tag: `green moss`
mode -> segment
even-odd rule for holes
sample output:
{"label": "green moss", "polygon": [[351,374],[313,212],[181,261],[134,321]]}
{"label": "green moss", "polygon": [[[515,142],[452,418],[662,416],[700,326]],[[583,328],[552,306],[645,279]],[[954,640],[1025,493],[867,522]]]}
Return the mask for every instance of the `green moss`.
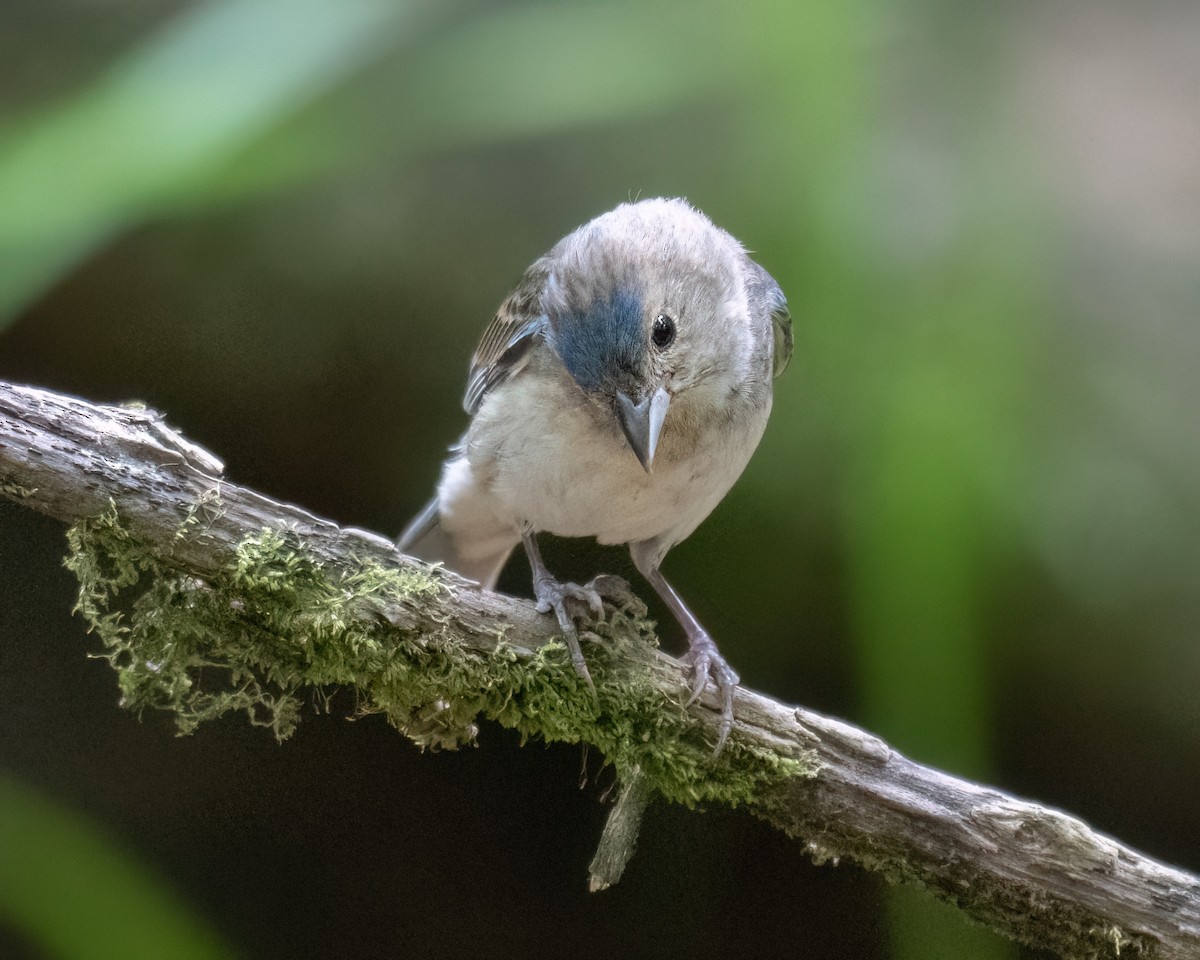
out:
{"label": "green moss", "polygon": [[[240,543],[228,567],[205,581],[181,573],[128,533],[114,509],[70,529],[68,566],[80,580],[78,607],[104,645],[106,657],[118,673],[122,704],[136,711],[159,708],[173,713],[180,733],[191,733],[200,722],[238,711],[282,740],[294,731],[304,698],[327,698],[332,689],[353,689],[360,713],[380,713],[422,748],[453,748],[474,740],[481,717],[547,741],[586,742],[600,750],[622,774],[639,768],[648,786],[676,802],[741,804],[755,797],[765,785],[815,769],[806,758],[786,757],[733,740],[717,760],[679,702],[667,696],[652,682],[653,636],[644,620],[625,609],[595,628],[603,641],[587,651],[597,694],[574,673],[562,643],[550,643],[529,655],[501,641],[484,652],[459,642],[447,625],[405,634],[378,614],[386,604],[435,609],[439,592],[449,589],[431,573],[361,561],[344,568],[321,565],[289,532],[266,529]],[[194,511],[178,533],[186,538],[202,513]],[[219,499],[206,504],[207,511],[220,509]]]}
{"label": "green moss", "polygon": [[37,491],[37,489],[24,486],[12,480],[4,478],[0,478],[0,494],[15,500],[23,500],[32,497]]}

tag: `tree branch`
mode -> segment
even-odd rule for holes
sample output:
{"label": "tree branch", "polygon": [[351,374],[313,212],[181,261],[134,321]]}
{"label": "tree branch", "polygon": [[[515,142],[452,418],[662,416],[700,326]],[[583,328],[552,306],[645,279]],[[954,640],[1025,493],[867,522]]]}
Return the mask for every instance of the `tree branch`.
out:
{"label": "tree branch", "polygon": [[[107,406],[0,382],[0,495],[72,525],[73,568],[81,578],[80,606],[109,648],[126,704],[174,708],[184,726],[234,708],[286,735],[295,716],[288,708],[298,690],[332,684],[354,686],[365,709],[379,711],[422,746],[451,746],[471,737],[480,714],[544,739],[589,742],[613,761],[625,782],[683,803],[737,803],[803,843],[818,861],[849,858],[894,880],[919,883],[978,921],[1023,943],[1073,957],[1144,956],[1183,960],[1200,956],[1200,879],[1141,855],[1066,814],[917,765],[861,729],[744,689],[737,692],[735,729],[726,752],[712,760],[720,704],[707,696],[685,712],[681,666],[646,643],[647,628],[632,598],[597,628],[607,640],[589,655],[599,682],[594,700],[573,674],[551,618],[537,614],[532,604],[486,591],[398,554],[389,539],[327,521],[224,480],[222,463],[172,430],[152,410]],[[229,687],[213,694],[195,686],[202,665],[208,675],[223,667]]]}

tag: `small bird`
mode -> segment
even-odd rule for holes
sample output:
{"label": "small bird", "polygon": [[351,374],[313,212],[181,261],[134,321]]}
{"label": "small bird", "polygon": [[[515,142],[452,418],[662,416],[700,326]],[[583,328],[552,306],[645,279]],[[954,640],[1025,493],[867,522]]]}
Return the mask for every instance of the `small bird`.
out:
{"label": "small bird", "polygon": [[523,543],[531,566],[538,611],[555,612],[576,670],[591,685],[574,615],[604,615],[598,581],[586,586],[556,581],[543,562],[535,535],[540,532],[627,545],[635,565],[687,632],[691,705],[712,679],[723,699],[716,753],[723,748],[733,724],[733,696],[740,679],[659,569],[668,551],[692,533],[732,487],[761,439],[772,404],[772,379],[786,368],[793,350],[790,314],[779,286],[735,239],[682,199],[649,199],[621,205],[575,230],[529,267],[517,288],[500,306],[473,355],[464,403],[471,422],[444,465],[436,494],[397,541],[401,551],[436,562],[491,589],[515,545]]}

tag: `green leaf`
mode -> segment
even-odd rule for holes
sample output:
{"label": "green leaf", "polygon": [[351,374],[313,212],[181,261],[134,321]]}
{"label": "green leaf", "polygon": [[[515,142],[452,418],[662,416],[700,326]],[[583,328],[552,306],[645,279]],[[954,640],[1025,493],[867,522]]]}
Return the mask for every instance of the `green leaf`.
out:
{"label": "green leaf", "polygon": [[214,960],[235,956],[155,870],[139,860],[95,822],[11,777],[0,775],[0,919],[49,956],[69,960]]}
{"label": "green leaf", "polygon": [[215,0],[173,21],[162,33],[115,64],[100,79],[71,100],[27,118],[0,141],[0,317],[10,317],[66,269],[121,230],[155,210],[185,197],[191,185],[225,162],[275,122],[339,80],[379,49],[382,27],[415,8],[414,3],[355,0],[326,3],[315,0]]}

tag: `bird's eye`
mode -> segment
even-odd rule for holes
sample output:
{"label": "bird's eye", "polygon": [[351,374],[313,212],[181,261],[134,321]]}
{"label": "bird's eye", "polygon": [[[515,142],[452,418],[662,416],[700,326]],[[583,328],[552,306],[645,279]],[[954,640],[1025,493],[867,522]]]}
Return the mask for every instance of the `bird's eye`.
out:
{"label": "bird's eye", "polygon": [[676,337],[676,327],[672,318],[664,314],[659,314],[653,322],[651,333],[651,340],[655,347],[661,350],[669,347]]}

